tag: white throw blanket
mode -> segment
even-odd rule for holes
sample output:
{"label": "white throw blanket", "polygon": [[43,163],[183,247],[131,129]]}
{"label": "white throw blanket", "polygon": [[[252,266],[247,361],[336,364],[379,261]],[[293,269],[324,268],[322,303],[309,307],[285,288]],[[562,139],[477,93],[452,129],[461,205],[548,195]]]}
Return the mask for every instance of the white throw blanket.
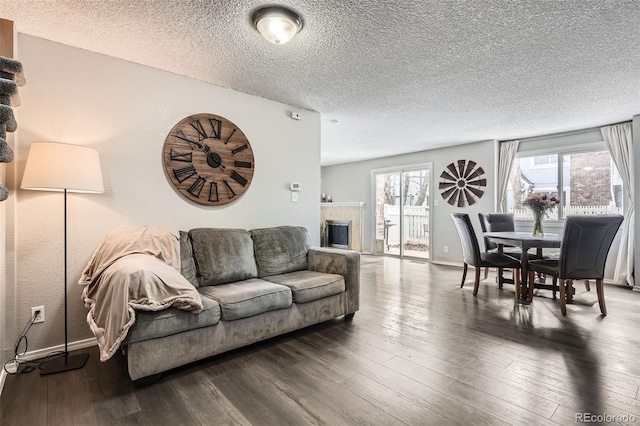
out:
{"label": "white throw blanket", "polygon": [[160,228],[146,227],[120,227],[108,234],[99,245],[85,269],[79,283],[85,286],[82,296],[86,306],[90,308],[87,321],[98,341],[101,361],[106,361],[116,352],[135,321],[135,310],[156,311],[173,307],[197,314],[203,309],[199,293],[180,273],[180,258],[179,235],[174,232]]}

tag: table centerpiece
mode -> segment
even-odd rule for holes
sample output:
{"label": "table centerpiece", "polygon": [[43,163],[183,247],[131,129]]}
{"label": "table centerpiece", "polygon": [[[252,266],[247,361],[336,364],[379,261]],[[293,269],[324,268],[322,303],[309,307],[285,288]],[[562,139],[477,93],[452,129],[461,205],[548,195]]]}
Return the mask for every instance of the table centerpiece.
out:
{"label": "table centerpiece", "polygon": [[530,208],[533,214],[534,220],[533,233],[531,234],[535,237],[543,237],[544,235],[542,224],[543,215],[544,216],[548,217],[548,211],[552,210],[560,201],[555,197],[549,197],[548,195],[539,193],[530,194],[523,203],[523,206]]}

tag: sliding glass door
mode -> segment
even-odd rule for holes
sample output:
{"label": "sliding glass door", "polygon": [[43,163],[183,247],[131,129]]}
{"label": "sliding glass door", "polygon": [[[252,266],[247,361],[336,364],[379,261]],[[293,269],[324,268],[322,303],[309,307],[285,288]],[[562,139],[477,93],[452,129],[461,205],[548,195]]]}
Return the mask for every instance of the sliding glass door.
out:
{"label": "sliding glass door", "polygon": [[373,177],[375,196],[375,253],[383,254],[424,259],[429,259],[429,241],[430,217],[429,212],[430,198],[431,168],[429,164],[411,167],[405,167],[396,169],[374,170]]}

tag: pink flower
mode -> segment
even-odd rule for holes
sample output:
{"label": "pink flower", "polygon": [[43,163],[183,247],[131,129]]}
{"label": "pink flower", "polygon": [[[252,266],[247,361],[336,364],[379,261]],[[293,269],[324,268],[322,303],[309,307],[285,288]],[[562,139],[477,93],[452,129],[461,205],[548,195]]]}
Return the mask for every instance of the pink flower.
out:
{"label": "pink flower", "polygon": [[535,212],[547,215],[548,211],[553,209],[560,201],[555,197],[548,197],[548,195],[539,193],[534,193],[529,195],[522,204],[530,208]]}

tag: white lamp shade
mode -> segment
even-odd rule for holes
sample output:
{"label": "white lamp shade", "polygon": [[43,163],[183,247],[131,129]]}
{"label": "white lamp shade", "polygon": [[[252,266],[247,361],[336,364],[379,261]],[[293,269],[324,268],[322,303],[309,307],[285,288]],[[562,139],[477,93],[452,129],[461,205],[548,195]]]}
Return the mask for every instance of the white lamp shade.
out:
{"label": "white lamp shade", "polygon": [[99,193],[104,191],[99,155],[97,150],[83,146],[52,142],[35,142],[31,145],[24,172],[21,187],[23,189],[52,191],[85,192]]}

